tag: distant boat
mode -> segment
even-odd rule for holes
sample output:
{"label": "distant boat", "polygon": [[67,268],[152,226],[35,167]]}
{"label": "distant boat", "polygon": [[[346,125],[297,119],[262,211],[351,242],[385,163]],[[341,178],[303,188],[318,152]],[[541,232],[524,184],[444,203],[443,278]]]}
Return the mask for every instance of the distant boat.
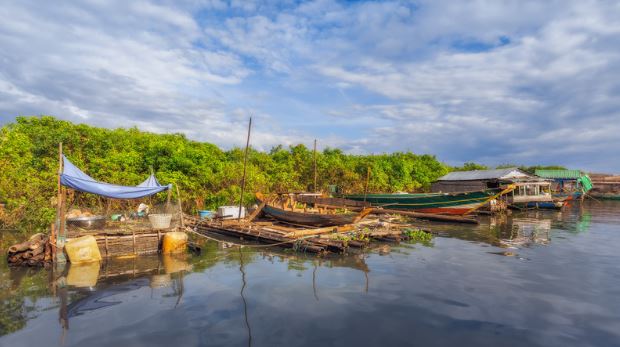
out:
{"label": "distant boat", "polygon": [[265,205],[262,210],[263,213],[276,219],[289,223],[316,227],[339,226],[356,223],[357,222],[369,214],[373,210],[370,208],[364,208],[361,212],[355,213],[326,214],[291,211],[276,207],[268,203],[267,201],[261,193],[256,193],[257,198],[261,203],[265,201]]}
{"label": "distant boat", "polygon": [[463,215],[474,211],[488,203],[491,200],[503,194],[510,192],[513,188],[503,189],[497,188],[480,191],[457,193],[430,193],[408,194],[367,194],[343,195],[345,199],[357,201],[365,201],[369,203],[374,207],[381,207],[385,209],[404,210],[414,210],[418,212],[439,214],[456,215]]}
{"label": "distant boat", "polygon": [[554,200],[559,201],[565,201],[580,200],[583,195],[584,194],[580,191],[573,191],[575,192],[567,193],[553,193],[552,196]]}
{"label": "distant boat", "polygon": [[551,194],[550,189],[551,182],[547,181],[535,181],[533,182],[521,182],[515,183],[516,187],[511,194],[507,195],[507,201],[510,207],[518,209],[561,209],[566,203],[566,201],[572,196],[568,195],[555,197]]}
{"label": "distant boat", "polygon": [[604,193],[595,192],[588,194],[588,195],[596,199],[611,200],[620,200],[620,192],[612,193]]}

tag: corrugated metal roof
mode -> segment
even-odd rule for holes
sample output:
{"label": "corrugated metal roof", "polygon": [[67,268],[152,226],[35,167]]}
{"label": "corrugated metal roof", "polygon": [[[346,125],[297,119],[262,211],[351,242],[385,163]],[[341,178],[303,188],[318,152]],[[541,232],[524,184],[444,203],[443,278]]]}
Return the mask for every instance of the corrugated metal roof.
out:
{"label": "corrugated metal roof", "polygon": [[453,181],[476,180],[502,179],[523,178],[532,177],[528,174],[515,167],[511,168],[490,170],[458,171],[452,172],[438,179],[440,181]]}
{"label": "corrugated metal roof", "polygon": [[545,170],[539,169],[541,170],[535,170],[535,174],[540,177],[546,178],[559,179],[576,179],[582,176],[581,170]]}

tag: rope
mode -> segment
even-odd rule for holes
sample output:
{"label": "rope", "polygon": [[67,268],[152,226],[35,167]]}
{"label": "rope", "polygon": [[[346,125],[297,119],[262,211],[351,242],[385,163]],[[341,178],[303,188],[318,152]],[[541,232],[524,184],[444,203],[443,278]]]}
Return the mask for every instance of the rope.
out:
{"label": "rope", "polygon": [[306,239],[316,237],[316,235],[312,235],[308,236],[277,243],[273,243],[262,245],[258,245],[242,244],[221,240],[219,240],[197,232],[193,230],[188,230],[191,232],[200,236],[207,238],[207,239],[219,242],[224,242],[232,244],[238,246],[242,247],[257,248],[263,248],[282,245],[291,243],[300,242]]}

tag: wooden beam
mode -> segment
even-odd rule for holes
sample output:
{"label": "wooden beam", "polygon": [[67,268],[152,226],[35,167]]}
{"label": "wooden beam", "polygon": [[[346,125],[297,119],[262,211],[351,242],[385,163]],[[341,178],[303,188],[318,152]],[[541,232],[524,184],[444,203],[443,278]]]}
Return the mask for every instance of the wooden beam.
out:
{"label": "wooden beam", "polygon": [[248,217],[247,222],[252,222],[260,213],[263,209],[265,207],[266,203],[267,202],[263,201],[261,203],[255,211]]}
{"label": "wooden beam", "polygon": [[340,233],[355,230],[355,226],[351,224],[337,227],[334,226],[321,228],[298,230],[285,235],[287,237],[299,237],[313,235],[319,235],[329,233]]}

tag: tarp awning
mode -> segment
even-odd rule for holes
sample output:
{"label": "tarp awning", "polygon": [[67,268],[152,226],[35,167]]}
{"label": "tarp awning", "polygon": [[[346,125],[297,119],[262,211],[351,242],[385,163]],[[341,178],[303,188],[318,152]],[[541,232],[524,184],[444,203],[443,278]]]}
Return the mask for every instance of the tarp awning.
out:
{"label": "tarp awning", "polygon": [[65,186],[79,191],[91,193],[110,198],[121,199],[133,199],[145,197],[153,195],[171,188],[171,185],[161,185],[157,180],[153,174],[152,174],[143,182],[137,186],[124,186],[106,183],[97,181],[84,173],[73,164],[63,155],[63,172],[61,175],[61,184]]}

